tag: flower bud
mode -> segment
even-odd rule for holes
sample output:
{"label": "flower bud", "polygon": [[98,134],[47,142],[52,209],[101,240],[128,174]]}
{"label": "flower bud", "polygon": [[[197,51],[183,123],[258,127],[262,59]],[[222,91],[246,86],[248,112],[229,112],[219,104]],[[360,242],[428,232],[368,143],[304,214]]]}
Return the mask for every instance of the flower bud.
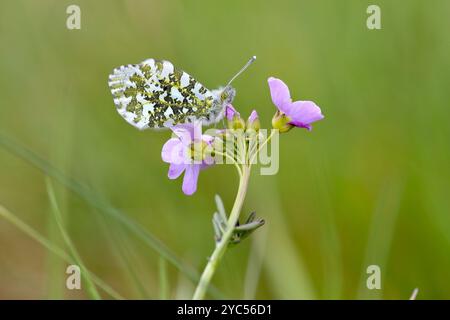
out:
{"label": "flower bud", "polygon": [[231,104],[227,105],[225,111],[225,115],[228,120],[228,125],[229,129],[244,129],[245,127],[245,121],[240,117],[240,113],[235,110],[233,106]]}
{"label": "flower bud", "polygon": [[288,132],[288,131],[294,127],[294,126],[290,124],[291,119],[283,113],[280,111],[278,109],[272,119],[272,125],[274,129],[278,129],[280,133]]}
{"label": "flower bud", "polygon": [[228,104],[225,109],[225,115],[228,120],[228,121],[232,121],[235,116],[238,115],[236,116],[240,117],[240,115],[231,104]]}
{"label": "flower bud", "polygon": [[257,110],[253,110],[249,117],[247,121],[246,128],[258,132],[260,129],[260,122],[259,117],[256,111]]}
{"label": "flower bud", "polygon": [[230,129],[238,130],[242,130],[245,129],[245,121],[241,118],[236,116],[232,119],[234,120],[230,123],[229,124]]}

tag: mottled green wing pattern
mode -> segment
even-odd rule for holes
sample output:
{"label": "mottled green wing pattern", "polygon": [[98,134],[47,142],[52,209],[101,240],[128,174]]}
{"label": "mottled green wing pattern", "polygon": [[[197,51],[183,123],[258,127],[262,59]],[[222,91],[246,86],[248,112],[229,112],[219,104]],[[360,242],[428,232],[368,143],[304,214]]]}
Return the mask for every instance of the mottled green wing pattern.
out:
{"label": "mottled green wing pattern", "polygon": [[171,62],[159,60],[149,59],[139,64],[122,66],[115,69],[109,77],[109,84],[118,113],[129,123],[139,129],[170,127],[180,123],[191,122],[195,120],[210,121],[212,107],[215,103],[215,97],[213,93],[185,72],[174,67]]}

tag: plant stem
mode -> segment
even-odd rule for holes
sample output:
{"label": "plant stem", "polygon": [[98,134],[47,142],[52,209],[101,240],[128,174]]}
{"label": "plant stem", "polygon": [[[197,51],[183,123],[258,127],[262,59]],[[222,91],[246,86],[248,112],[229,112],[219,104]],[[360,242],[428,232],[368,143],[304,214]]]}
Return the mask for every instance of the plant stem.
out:
{"label": "plant stem", "polygon": [[230,215],[228,220],[226,232],[225,232],[220,240],[216,245],[216,247],[207,264],[202,274],[194,294],[193,300],[200,300],[204,298],[209,284],[217,268],[219,263],[227,248],[240,214],[241,210],[246,194],[250,173],[250,165],[242,165],[242,175],[240,178],[239,186],[235,201]]}
{"label": "plant stem", "polygon": [[277,129],[273,129],[272,128],[271,133],[267,139],[257,148],[256,152],[250,152],[250,158],[251,156],[249,163],[252,164],[253,162],[253,161],[259,152],[259,151],[263,149],[263,148],[272,138],[278,130]]}

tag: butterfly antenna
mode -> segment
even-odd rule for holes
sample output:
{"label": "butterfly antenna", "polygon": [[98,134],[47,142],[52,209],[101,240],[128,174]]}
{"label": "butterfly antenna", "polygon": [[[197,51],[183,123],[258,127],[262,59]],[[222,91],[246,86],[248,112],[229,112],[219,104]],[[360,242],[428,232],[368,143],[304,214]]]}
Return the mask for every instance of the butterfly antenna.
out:
{"label": "butterfly antenna", "polygon": [[244,65],[238,73],[233,76],[226,86],[227,87],[229,87],[234,80],[242,73],[256,60],[256,56],[252,56],[248,62]]}

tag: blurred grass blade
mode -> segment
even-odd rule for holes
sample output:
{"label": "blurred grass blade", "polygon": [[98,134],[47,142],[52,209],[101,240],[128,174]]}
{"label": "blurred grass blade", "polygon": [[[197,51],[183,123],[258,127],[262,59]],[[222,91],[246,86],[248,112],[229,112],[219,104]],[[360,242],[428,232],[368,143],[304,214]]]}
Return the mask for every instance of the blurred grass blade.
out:
{"label": "blurred grass blade", "polygon": [[[59,170],[27,148],[13,141],[0,133],[0,146],[6,150],[19,157],[31,164],[66,187],[71,190],[93,207],[106,214],[112,217],[124,225],[128,230],[132,232],[145,243],[157,252],[169,262],[188,277],[193,283],[197,283],[200,277],[199,273],[191,268],[183,264],[179,258],[171,251],[156,237],[126,215],[120,210],[111,206],[107,201],[94,194],[89,188],[73,179],[66,176]],[[213,286],[209,286],[208,292],[214,297],[220,299],[224,298],[223,294]]]}
{"label": "blurred grass blade", "polygon": [[412,293],[409,300],[416,300],[419,290],[418,288],[415,288]]}
{"label": "blurred grass blade", "polygon": [[244,292],[243,299],[248,300],[252,300],[256,299],[256,294],[260,279],[260,275],[262,270],[265,253],[265,249],[267,245],[268,228],[261,230],[261,232],[254,235],[252,239],[251,249],[249,254],[244,283]]}
{"label": "blurred grass blade", "polygon": [[136,270],[138,262],[135,255],[134,246],[130,242],[129,235],[124,230],[122,225],[118,225],[117,221],[112,221],[109,219],[105,219],[105,215],[99,213],[96,209],[91,210],[95,215],[99,225],[110,247],[111,251],[121,264],[126,271],[131,281],[135,286],[135,288],[142,299],[151,299],[151,298],[142,280],[142,276],[138,275],[139,271]]}
{"label": "blurred grass blade", "polygon": [[159,282],[160,298],[161,300],[165,300],[169,299],[169,283],[167,271],[167,265],[166,260],[162,257],[160,257],[159,264]]}
{"label": "blurred grass blade", "polygon": [[[49,250],[47,250],[46,263],[46,271],[49,276],[48,277],[46,283],[47,291],[47,299],[52,300],[57,300],[64,299],[65,280],[66,276],[61,270],[65,270],[65,264],[63,260],[58,256]],[[46,212],[46,228],[44,232],[47,235],[49,242],[53,243],[56,245],[61,246],[64,240],[62,238],[61,234],[53,217],[50,212]]]}
{"label": "blurred grass blade", "polygon": [[331,177],[330,170],[326,163],[324,154],[318,157],[318,153],[314,156],[309,158],[312,176],[314,177],[314,184],[311,186],[314,190],[317,197],[315,200],[318,214],[317,216],[320,228],[320,239],[319,244],[323,259],[323,292],[321,298],[326,299],[341,299],[343,290],[343,268],[341,242],[338,232],[337,225],[337,217],[332,196],[333,186],[330,185]]}
{"label": "blurred grass blade", "polygon": [[[262,257],[263,267],[268,280],[268,284],[273,292],[273,299],[315,299],[317,295],[312,278],[302,257],[302,253],[296,245],[285,216],[282,212],[282,206],[277,188],[273,183],[260,183],[259,180],[265,178],[264,176],[254,175],[252,188],[250,188],[248,196],[255,205],[253,209],[257,212],[262,213],[270,222],[270,228],[267,228],[267,238],[271,240],[265,243],[264,251],[271,253]],[[259,201],[258,194],[271,194],[271,200],[264,203]]]}
{"label": "blurred grass blade", "polygon": [[383,293],[381,290],[368,290],[366,285],[367,277],[366,269],[369,265],[376,264],[386,274],[387,263],[397,220],[399,213],[403,190],[403,185],[400,179],[395,176],[386,181],[384,185],[380,190],[378,198],[372,217],[367,244],[364,263],[359,286],[358,299],[381,298]]}
{"label": "blurred grass blade", "polygon": [[[49,241],[38,232],[27,224],[21,220],[0,204],[0,217],[4,218],[15,226],[20,230],[26,234],[59,257],[67,263],[72,264],[74,263],[73,259],[63,250]],[[88,270],[86,270],[93,282],[97,284],[101,288],[109,295],[114,298],[119,300],[123,300],[124,298],[99,278],[92,273]]]}
{"label": "blurred grass blade", "polygon": [[65,243],[70,252],[73,259],[77,265],[81,268],[82,272],[81,274],[85,281],[87,289],[87,293],[91,299],[97,300],[101,300],[101,297],[96,288],[95,285],[90,277],[84,264],[69,235],[64,226],[64,222],[62,220],[62,215],[56,199],[56,195],[49,179],[47,177],[46,182],[47,191],[49,198],[54,218]]}

